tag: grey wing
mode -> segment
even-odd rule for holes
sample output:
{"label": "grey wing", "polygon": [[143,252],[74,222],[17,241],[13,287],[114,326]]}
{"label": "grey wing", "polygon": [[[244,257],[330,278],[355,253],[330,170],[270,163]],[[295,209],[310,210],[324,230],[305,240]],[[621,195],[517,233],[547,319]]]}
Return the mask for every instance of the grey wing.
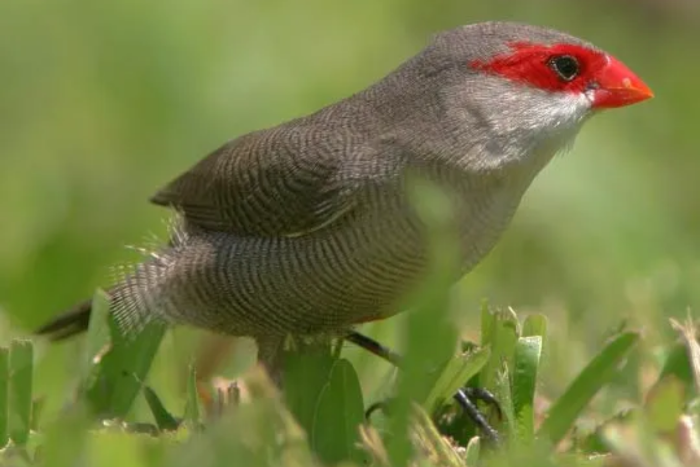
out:
{"label": "grey wing", "polygon": [[188,221],[206,229],[255,236],[297,236],[324,227],[353,210],[357,184],[352,176],[348,176],[346,162],[348,152],[360,147],[353,145],[351,141],[336,141],[298,129],[278,127],[245,135],[222,146],[156,193],[151,199],[153,203],[177,208]]}

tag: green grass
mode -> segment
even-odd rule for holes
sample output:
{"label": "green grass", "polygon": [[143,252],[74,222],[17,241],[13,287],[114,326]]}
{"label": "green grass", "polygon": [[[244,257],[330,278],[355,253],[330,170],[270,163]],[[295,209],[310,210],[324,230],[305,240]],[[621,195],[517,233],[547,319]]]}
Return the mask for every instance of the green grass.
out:
{"label": "green grass", "polygon": [[[279,394],[261,369],[253,367],[235,382],[235,391],[246,395],[223,402],[207,415],[200,410],[194,369],[177,407],[166,407],[152,387],[139,383],[137,391],[145,396],[151,416],[141,420],[128,417],[136,398],[129,383],[123,397],[114,396],[123,381],[140,380],[154,355],[152,346],[126,345],[113,326],[108,349],[99,349],[100,358],[93,358],[76,396],[53,421],[37,420],[38,414],[32,413],[33,389],[32,343],[19,339],[0,351],[4,358],[5,404],[0,404],[0,420],[10,440],[2,451],[2,465],[71,465],[85,458],[95,467],[112,465],[115,454],[137,466],[228,465],[234,458],[248,466],[283,465],[313,466],[340,465],[503,466],[522,461],[534,465],[571,466],[638,465],[664,467],[691,465],[700,460],[699,434],[694,421],[700,402],[697,389],[698,367],[693,365],[694,340],[672,340],[658,348],[649,361],[629,358],[646,345],[640,332],[624,329],[609,337],[562,394],[543,409],[538,392],[548,320],[542,315],[517,316],[512,310],[494,311],[483,305],[481,343],[461,343],[457,352],[437,366],[425,364],[436,354],[429,352],[419,358],[408,352],[405,366],[394,383],[395,394],[383,410],[366,420],[363,414],[366,404],[354,366],[334,346],[318,345],[289,352],[284,392]],[[504,438],[500,447],[485,443],[452,399],[455,390],[471,380],[500,397],[502,416],[486,404],[481,407]],[[590,402],[616,384],[614,376],[626,367],[630,374],[652,371],[655,376],[636,400],[628,400],[624,411],[597,412]],[[424,310],[417,310],[404,323],[409,347],[424,341],[421,333],[411,334],[412,322],[422,323]],[[100,326],[92,325],[86,341],[100,337]],[[106,377],[111,390],[99,393],[102,399],[96,399],[95,387],[105,384]],[[676,325],[681,336],[695,331],[686,326]],[[117,382],[110,379],[117,373],[125,376]],[[151,331],[145,330],[141,336],[153,339]]]}

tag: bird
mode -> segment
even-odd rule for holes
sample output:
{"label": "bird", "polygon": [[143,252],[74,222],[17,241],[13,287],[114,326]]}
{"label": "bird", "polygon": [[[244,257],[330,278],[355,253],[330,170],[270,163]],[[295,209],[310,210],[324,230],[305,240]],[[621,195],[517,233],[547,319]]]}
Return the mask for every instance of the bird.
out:
{"label": "bird", "polygon": [[[174,217],[169,240],[123,272],[107,290],[114,319],[123,329],[137,330],[150,321],[193,326],[232,336],[249,336],[257,341],[259,360],[273,372],[279,349],[286,336],[340,335],[365,322],[383,319],[401,312],[401,298],[423,279],[429,264],[428,228],[410,198],[411,174],[417,174],[440,187],[449,199],[459,244],[458,267],[451,278],[455,283],[487,255],[505,231],[532,181],[556,154],[568,149],[586,121],[601,111],[636,104],[654,96],[650,88],[620,60],[588,42],[558,30],[520,23],[491,21],[457,27],[434,35],[426,47],[370,86],[310,114],[231,139],[153,194],[149,202],[171,209]],[[57,340],[87,329],[92,304],[85,300],[36,331]]]}

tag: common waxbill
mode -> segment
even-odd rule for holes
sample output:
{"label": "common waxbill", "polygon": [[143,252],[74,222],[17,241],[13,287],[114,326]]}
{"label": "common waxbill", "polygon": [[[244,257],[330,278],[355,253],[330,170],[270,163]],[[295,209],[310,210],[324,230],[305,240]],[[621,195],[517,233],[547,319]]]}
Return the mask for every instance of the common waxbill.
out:
{"label": "common waxbill", "polygon": [[[251,336],[257,340],[264,361],[286,336],[342,333],[358,323],[384,318],[397,312],[399,300],[424,274],[428,259],[425,229],[407,196],[405,173],[416,172],[439,184],[451,195],[461,244],[460,275],[469,271],[496,243],[534,177],[557,152],[569,144],[588,117],[600,110],[633,104],[652,97],[652,91],[620,61],[585,41],[551,29],[507,22],[488,22],[461,27],[438,34],[427,48],[363,91],[305,117],[240,136],[213,152],[151,197],[153,203],[178,209],[179,219],[168,245],[153,253],[109,289],[112,310],[118,322],[130,329],[154,319],[174,324],[188,324],[235,336]],[[58,338],[84,330],[89,320],[90,302],[84,302],[38,331]]]}

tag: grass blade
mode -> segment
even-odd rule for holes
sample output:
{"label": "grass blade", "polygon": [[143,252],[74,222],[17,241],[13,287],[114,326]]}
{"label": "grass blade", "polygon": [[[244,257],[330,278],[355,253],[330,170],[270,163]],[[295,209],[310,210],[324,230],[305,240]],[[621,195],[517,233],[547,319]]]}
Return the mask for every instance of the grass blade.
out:
{"label": "grass blade", "polygon": [[543,339],[543,348],[544,346],[544,341],[547,335],[547,324],[548,322],[546,316],[541,314],[533,314],[528,316],[527,316],[523,324],[523,327],[521,335],[522,337],[539,336]]}
{"label": "grass blade", "polygon": [[187,396],[184,414],[184,419],[191,427],[195,427],[199,426],[200,418],[201,418],[200,411],[199,395],[197,387],[197,378],[195,365],[191,364],[189,368],[187,384]]}
{"label": "grass blade", "polygon": [[9,431],[10,437],[15,444],[21,446],[26,444],[29,438],[31,422],[33,371],[33,346],[30,340],[14,340],[10,345],[9,366],[10,370],[9,389]]}
{"label": "grass blade", "polygon": [[143,387],[144,396],[154,418],[159,430],[164,431],[173,431],[178,429],[179,425],[178,421],[169,413],[158,396],[152,388],[148,386]]}
{"label": "grass blade", "polygon": [[451,399],[458,389],[462,387],[474,376],[482,369],[489,359],[490,355],[490,348],[482,348],[470,354],[456,356],[449,360],[440,374],[422,405],[428,413],[432,414],[446,401]]}
{"label": "grass blade", "polygon": [[660,381],[669,376],[673,376],[684,382],[689,394],[693,394],[695,381],[687,346],[681,342],[676,342],[664,348],[666,356],[661,370],[658,379]]}
{"label": "grass blade", "polygon": [[528,337],[521,337],[516,344],[514,359],[512,387],[512,395],[517,437],[519,442],[526,445],[530,445],[534,438],[534,402],[538,370],[542,349],[542,338],[538,335]]}
{"label": "grass blade", "polygon": [[109,316],[110,303],[108,295],[99,288],[93,296],[91,308],[90,319],[86,336],[86,341],[85,352],[82,367],[82,373],[89,384],[90,379],[95,377],[97,368],[95,364],[108,347],[110,343]]}
{"label": "grass blade", "polygon": [[466,448],[465,459],[465,463],[466,467],[476,467],[480,465],[479,461],[480,457],[480,438],[476,436],[469,440]]}
{"label": "grass blade", "polygon": [[550,409],[547,417],[539,431],[539,435],[546,438],[554,444],[558,444],[563,439],[585,407],[599,390],[613,378],[618,367],[639,339],[639,334],[634,332],[626,332],[613,339],[587,366],[572,383],[562,396],[558,399]]}
{"label": "grass blade", "polygon": [[328,347],[320,346],[316,347],[310,346],[303,351],[299,350],[285,351],[285,380],[284,393],[287,406],[298,422],[308,435],[312,432],[316,408],[324,388],[328,383],[335,360],[331,354]]}
{"label": "grass blade", "polygon": [[360,440],[359,426],[364,422],[364,410],[362,393],[358,377],[352,365],[346,359],[336,360],[332,368],[329,381],[320,393],[316,407],[310,438],[312,448],[325,463],[332,465],[345,460],[353,460],[362,464],[364,456],[358,447]]}
{"label": "grass blade", "polygon": [[6,347],[0,347],[0,448],[4,448],[7,444],[9,440],[9,391],[10,369],[10,364],[9,349]]}
{"label": "grass blade", "polygon": [[411,200],[418,214],[425,223],[428,242],[428,267],[422,280],[402,300],[402,304],[412,310],[404,321],[405,325],[402,329],[402,337],[406,347],[402,371],[399,379],[388,428],[392,435],[387,444],[390,464],[398,467],[408,465],[414,451],[408,428],[414,412],[415,401],[424,401],[432,388],[431,381],[453,355],[458,341],[458,332],[448,316],[450,300],[449,291],[453,282],[453,275],[459,268],[456,260],[459,256],[459,237],[454,220],[453,201],[443,188],[414,172],[408,181]]}
{"label": "grass blade", "polygon": [[464,463],[463,454],[455,449],[455,445],[439,432],[437,428],[429,416],[420,406],[414,405],[413,410],[412,432],[411,436],[418,447],[418,451],[422,453],[433,462],[420,465],[431,465],[445,467],[464,467]]}
{"label": "grass blade", "polygon": [[[493,388],[493,394],[495,395],[500,407],[502,415],[502,422],[500,426],[504,429],[508,439],[517,439],[517,433],[516,429],[517,423],[513,404],[511,384],[511,368],[505,365],[500,372],[496,375]],[[493,409],[490,412],[490,421],[498,420]]]}
{"label": "grass blade", "polygon": [[487,301],[483,300],[481,304],[481,314],[480,318],[481,330],[480,334],[481,336],[481,346],[487,346],[492,342],[493,338],[493,331],[495,327],[496,318],[496,314],[490,308]]}
{"label": "grass blade", "polygon": [[487,327],[489,333],[487,337],[482,336],[482,346],[490,345],[491,353],[490,358],[480,374],[480,385],[485,388],[493,391],[497,391],[496,384],[499,372],[503,370],[504,366],[508,368],[512,368],[513,357],[516,344],[519,334],[519,324],[517,318],[511,310],[494,312],[490,317],[488,313],[482,312],[482,320],[485,319],[490,323]]}
{"label": "grass blade", "polygon": [[671,375],[669,375],[655,384],[647,394],[644,409],[646,416],[646,420],[650,428],[656,432],[660,432],[666,434],[672,434],[677,427],[679,419],[682,417],[685,406],[686,395],[685,394],[686,389],[682,381]]}
{"label": "grass blade", "polygon": [[95,373],[88,386],[86,395],[95,412],[101,416],[122,418],[127,414],[138,394],[146,377],[155,354],[165,333],[165,327],[162,323],[154,322],[148,323],[143,330],[133,337],[124,335],[110,316],[109,323],[112,342],[109,348],[100,359]]}

